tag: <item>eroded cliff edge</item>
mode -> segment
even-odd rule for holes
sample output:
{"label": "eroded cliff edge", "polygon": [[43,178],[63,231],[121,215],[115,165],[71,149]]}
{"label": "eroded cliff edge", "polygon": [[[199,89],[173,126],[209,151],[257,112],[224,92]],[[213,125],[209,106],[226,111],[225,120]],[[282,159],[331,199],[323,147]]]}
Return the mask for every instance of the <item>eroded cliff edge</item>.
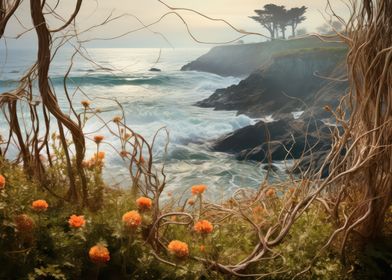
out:
{"label": "eroded cliff edge", "polygon": [[[317,44],[312,40],[305,40],[292,46],[284,51],[276,51],[254,61],[255,70],[246,78],[236,85],[223,89],[219,89],[208,98],[196,103],[202,107],[211,107],[217,110],[235,110],[240,114],[245,114],[254,118],[267,118],[276,120],[272,122],[260,120],[254,125],[243,128],[223,136],[212,143],[212,149],[222,152],[232,153],[240,160],[254,160],[264,162],[301,158],[300,168],[304,170],[310,167],[318,170],[331,145],[330,129],[325,120],[331,116],[331,112],[323,109],[327,107],[334,108],[345,93],[348,85],[342,77],[346,76],[345,58],[347,50],[338,43],[331,44],[322,42],[322,47],[304,48],[298,48],[308,43]],[[245,54],[239,51],[241,47],[245,50],[256,46],[235,46],[236,51],[228,61],[221,61],[219,57],[212,58],[212,54],[218,53],[219,48],[213,49],[209,54],[209,65],[227,65],[240,58],[234,56],[242,54],[241,60],[247,61],[253,53]],[[231,72],[232,74],[245,72],[242,65]],[[221,47],[221,51],[228,57],[228,50]],[[218,67],[207,69],[217,71]],[[323,170],[325,176],[328,170]],[[269,51],[265,49],[264,54]]]}
{"label": "eroded cliff edge", "polygon": [[267,62],[275,55],[284,52],[290,52],[298,50],[320,48],[341,48],[343,44],[334,42],[325,42],[313,37],[308,38],[291,40],[279,40],[250,44],[227,45],[215,47],[205,54],[193,61],[183,66],[180,70],[187,71],[197,71],[208,72],[224,76],[236,76],[245,77],[258,69]]}

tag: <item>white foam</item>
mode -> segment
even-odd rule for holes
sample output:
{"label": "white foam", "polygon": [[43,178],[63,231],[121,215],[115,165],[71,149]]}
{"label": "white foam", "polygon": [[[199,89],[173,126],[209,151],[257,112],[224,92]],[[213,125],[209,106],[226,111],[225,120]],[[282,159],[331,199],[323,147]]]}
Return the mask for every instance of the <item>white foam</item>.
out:
{"label": "white foam", "polygon": [[291,112],[293,116],[294,119],[299,119],[304,112],[305,111],[294,111],[292,112]]}

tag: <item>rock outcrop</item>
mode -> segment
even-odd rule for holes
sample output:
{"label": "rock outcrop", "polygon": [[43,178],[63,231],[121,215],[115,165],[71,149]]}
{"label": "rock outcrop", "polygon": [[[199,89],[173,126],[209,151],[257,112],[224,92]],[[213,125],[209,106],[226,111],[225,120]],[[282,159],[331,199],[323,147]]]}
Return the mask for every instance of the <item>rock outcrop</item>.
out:
{"label": "rock outcrop", "polygon": [[198,106],[205,107],[212,107],[218,110],[236,110],[240,114],[245,114],[255,118],[259,118],[271,115],[275,119],[286,117],[294,111],[306,111],[314,114],[323,113],[321,109],[324,105],[335,106],[347,87],[347,82],[330,81],[324,77],[338,77],[345,73],[345,68],[342,64],[347,50],[341,48],[333,49],[317,49],[301,51],[274,57],[260,69],[255,71],[247,78],[241,81],[238,85],[234,85],[224,89],[219,89],[208,98],[197,103]]}
{"label": "rock outcrop", "polygon": [[304,49],[321,48],[335,48],[342,47],[342,43],[330,42],[324,42],[314,37],[310,38],[289,40],[277,40],[259,43],[220,46],[212,48],[209,52],[195,60],[183,66],[181,70],[185,71],[190,70],[208,72],[224,76],[238,76],[243,77],[247,76],[259,68],[270,60],[275,55],[282,52],[292,51]]}
{"label": "rock outcrop", "polygon": [[[276,41],[266,43],[231,46],[213,48],[210,52],[191,63],[184,66],[182,70],[194,70],[211,72],[222,75],[250,75],[238,84],[224,89],[218,89],[209,97],[195,104],[202,107],[210,107],[216,110],[236,110],[238,114],[245,114],[251,117],[260,119],[273,118],[272,122],[258,121],[255,125],[251,125],[235,131],[216,140],[210,145],[214,151],[233,153],[238,160],[252,160],[265,163],[269,163],[268,168],[273,170],[273,162],[289,159],[301,159],[299,164],[294,167],[293,172],[300,173],[308,169],[315,171],[320,169],[331,146],[331,129],[326,123],[324,119],[331,117],[329,110],[324,110],[324,107],[336,107],[341,97],[345,94],[348,84],[342,77],[346,76],[345,56],[348,50],[338,43],[326,43],[312,38],[284,42]],[[321,171],[323,176],[328,175],[328,166]]]}

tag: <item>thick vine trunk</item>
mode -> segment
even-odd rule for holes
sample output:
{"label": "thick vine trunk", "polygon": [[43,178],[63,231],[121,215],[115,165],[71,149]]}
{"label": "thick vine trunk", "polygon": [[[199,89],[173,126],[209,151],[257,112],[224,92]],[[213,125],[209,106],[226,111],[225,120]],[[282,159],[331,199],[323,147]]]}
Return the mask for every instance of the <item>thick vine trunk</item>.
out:
{"label": "thick vine trunk", "polygon": [[[70,118],[62,112],[48,82],[48,77],[51,55],[50,46],[51,48],[51,37],[50,32],[47,27],[46,21],[43,15],[41,3],[37,0],[30,0],[31,15],[38,38],[38,42],[39,46],[38,51],[38,81],[39,89],[43,104],[48,110],[57,120],[60,126],[64,125],[71,133],[75,147],[76,155],[76,161],[77,167],[81,180],[83,199],[83,204],[87,205],[87,184],[84,172],[82,167],[82,163],[85,152],[85,139],[81,127]],[[76,186],[76,182],[73,170],[70,165],[70,161],[67,161],[68,165],[68,170],[70,181],[70,185],[69,196],[75,200],[78,198],[78,191]],[[64,150],[66,154],[67,158],[69,158],[68,147],[64,145]],[[63,143],[65,143],[65,139],[61,139]],[[64,134],[59,137],[64,138]]]}

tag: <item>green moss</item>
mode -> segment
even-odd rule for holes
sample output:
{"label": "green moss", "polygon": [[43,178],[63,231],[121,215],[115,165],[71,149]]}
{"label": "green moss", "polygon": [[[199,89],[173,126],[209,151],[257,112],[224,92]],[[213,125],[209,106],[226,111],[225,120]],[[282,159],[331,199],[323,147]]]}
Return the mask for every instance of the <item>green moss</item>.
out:
{"label": "green moss", "polygon": [[313,48],[305,48],[291,49],[279,52],[274,55],[273,58],[293,57],[310,56],[318,56],[320,57],[333,55],[337,55],[341,57],[343,62],[344,57],[347,55],[347,48],[343,47],[317,47]]}

